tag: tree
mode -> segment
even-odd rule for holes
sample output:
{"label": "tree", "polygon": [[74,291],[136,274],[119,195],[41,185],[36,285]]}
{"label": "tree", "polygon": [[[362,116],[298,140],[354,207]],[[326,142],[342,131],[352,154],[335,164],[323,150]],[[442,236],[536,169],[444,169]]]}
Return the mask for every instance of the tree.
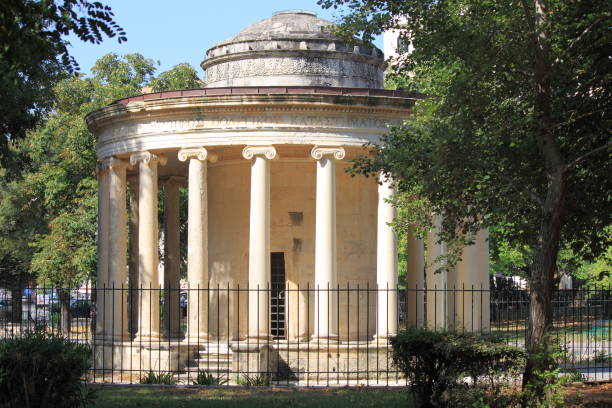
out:
{"label": "tree", "polygon": [[78,65],[68,52],[68,43],[63,36],[73,33],[82,41],[99,44],[105,37],[117,37],[120,43],[126,40],[125,31],[115,22],[111,8],[97,1],[81,0],[3,0],[0,7],[0,92],[2,96],[0,103],[0,163],[7,165],[8,143],[22,137],[52,109],[54,95],[52,91],[54,84],[78,70]]}
{"label": "tree", "polygon": [[472,0],[437,1],[319,0],[324,7],[349,7],[338,31],[344,34],[360,33],[366,41],[384,30],[395,28],[414,46],[414,51],[399,58],[391,74],[400,77],[407,88],[427,94],[427,99],[417,102],[415,122],[393,129],[375,150],[374,159],[365,158],[357,163],[357,170],[368,173],[382,169],[397,176],[401,190],[418,185],[436,213],[445,216],[443,239],[451,241],[488,225],[498,224],[507,225],[505,238],[514,245],[527,245],[534,250],[530,270],[530,311],[526,342],[529,355],[523,384],[533,382],[535,373],[551,364],[550,359],[537,359],[538,351],[544,349],[545,334],[552,321],[553,281],[559,248],[566,244],[585,259],[594,258],[611,244],[603,229],[612,223],[612,163],[609,159],[612,100],[612,14],[607,1],[513,0],[494,1]]}
{"label": "tree", "polygon": [[[61,80],[53,89],[55,103],[51,114],[22,140],[12,144],[10,152],[25,158],[28,165],[16,176],[0,172],[0,283],[10,281],[15,273],[20,272],[36,276],[41,284],[62,288],[74,288],[86,280],[95,278],[97,255],[96,233],[97,219],[97,183],[95,174],[96,156],[96,140],[87,128],[83,118],[88,113],[121,98],[139,93],[154,80],[155,62],[138,54],[131,54],[120,57],[114,54],[107,54],[98,60],[92,69],[93,77],[78,75]],[[173,69],[159,75],[173,86],[185,87],[192,86],[197,77],[194,69],[182,63],[179,70]],[[61,317],[61,330],[70,331],[69,298],[67,291],[60,291]],[[16,256],[18,268],[13,266]]]}

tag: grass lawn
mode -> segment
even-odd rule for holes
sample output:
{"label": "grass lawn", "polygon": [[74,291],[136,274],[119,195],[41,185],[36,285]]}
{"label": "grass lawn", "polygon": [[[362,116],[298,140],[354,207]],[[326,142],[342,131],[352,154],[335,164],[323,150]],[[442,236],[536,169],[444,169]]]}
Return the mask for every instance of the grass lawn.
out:
{"label": "grass lawn", "polygon": [[314,389],[246,389],[242,388],[220,389],[184,388],[154,388],[111,386],[107,387],[98,387],[98,397],[95,402],[95,408],[143,407],[176,408],[193,408],[197,407],[216,408],[237,407],[262,408],[287,407],[291,408],[312,407],[357,408],[361,407],[412,408],[412,399],[405,389],[344,389],[340,388]]}

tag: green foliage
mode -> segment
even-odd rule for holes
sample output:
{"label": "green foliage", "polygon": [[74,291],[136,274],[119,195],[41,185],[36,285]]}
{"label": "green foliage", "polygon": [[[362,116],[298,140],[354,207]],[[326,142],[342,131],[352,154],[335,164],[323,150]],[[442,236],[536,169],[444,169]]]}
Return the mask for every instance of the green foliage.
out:
{"label": "green foliage", "polygon": [[177,379],[173,373],[169,372],[162,372],[164,371],[159,372],[149,371],[144,375],[140,377],[140,384],[154,384],[173,385],[177,383]]}
{"label": "green foliage", "polygon": [[243,373],[236,377],[236,382],[240,385],[248,387],[263,386],[270,386],[271,382],[271,377],[266,373],[261,373],[251,374]]}
{"label": "green foliage", "polygon": [[198,77],[196,72],[188,63],[183,63],[175,66],[168,71],[162,73],[151,81],[151,87],[153,91],[157,92],[161,91],[182,89],[189,88],[197,88],[202,86],[202,82]]}
{"label": "green foliage", "polygon": [[534,372],[533,379],[524,388],[522,397],[525,407],[532,408],[542,408],[565,407],[565,402],[564,397],[566,393],[563,387],[568,383],[576,379],[575,375],[560,376],[559,364],[563,358],[564,351],[550,333],[547,333],[539,347],[531,357],[538,360],[535,365],[537,368]]}
{"label": "green foliage", "polygon": [[[24,282],[33,275],[45,284],[67,287],[80,284],[83,280],[94,277],[96,266],[97,183],[95,175],[96,155],[96,141],[83,119],[86,114],[118,99],[138,93],[154,79],[155,62],[138,54],[125,55],[107,54],[98,60],[92,69],[93,77],[76,76],[63,79],[53,89],[55,104],[52,114],[25,138],[11,145],[12,153],[24,159],[22,168],[17,172],[0,168],[0,284]],[[163,84],[181,87],[192,87],[196,78],[194,70],[184,63],[160,75]]]}
{"label": "green foliage", "polygon": [[223,376],[216,376],[209,372],[205,370],[199,370],[196,377],[192,382],[193,385],[201,385],[210,386],[219,385],[223,385],[228,384],[229,380]]}
{"label": "green foliage", "polygon": [[420,404],[425,407],[448,406],[449,396],[448,392],[461,384],[460,380],[467,376],[471,377],[473,384],[477,386],[484,380],[484,384],[494,384],[517,374],[523,367],[525,360],[524,350],[499,342],[494,339],[466,333],[437,332],[421,329],[410,329],[401,332],[390,340],[393,350],[392,358],[395,365],[405,374],[412,386],[413,391]]}
{"label": "green foliage", "polygon": [[9,141],[24,137],[26,132],[53,110],[54,95],[53,86],[62,79],[70,76],[79,66],[69,54],[68,45],[65,36],[72,33],[84,42],[100,43],[104,37],[117,37],[120,43],[126,40],[125,31],[115,22],[111,8],[96,1],[79,0],[3,0],[0,11],[0,93],[3,97],[0,103],[0,163],[16,166],[19,160],[8,156]]}
{"label": "green foliage", "polygon": [[26,332],[22,337],[10,339],[6,338],[0,340],[0,399],[2,407],[37,408],[72,408],[83,407],[90,404],[95,396],[81,380],[89,368],[91,351],[87,345],[70,342],[66,339],[50,334],[42,332]]}
{"label": "green foliage", "polygon": [[[390,130],[377,146],[372,146],[373,154],[357,160],[353,171],[370,174],[382,171],[393,175],[402,191],[417,192],[444,221],[440,240],[449,244],[448,266],[457,261],[458,248],[470,242],[480,228],[501,224],[497,239],[509,243],[509,249],[530,248],[529,272],[531,299],[526,341],[528,350],[534,351],[552,320],[551,304],[559,250],[568,248],[583,261],[593,261],[612,245],[612,237],[606,230],[612,223],[612,171],[610,130],[612,121],[612,61],[609,57],[612,40],[612,12],[606,0],[569,2],[561,0],[490,1],[474,0],[431,1],[369,0],[318,0],[323,7],[340,7],[346,12],[336,32],[348,36],[358,33],[367,41],[387,29],[397,29],[403,39],[411,42],[414,51],[402,55],[394,61],[388,82],[426,96],[415,101],[414,119]],[[528,359],[524,377],[529,381],[537,359]]]}

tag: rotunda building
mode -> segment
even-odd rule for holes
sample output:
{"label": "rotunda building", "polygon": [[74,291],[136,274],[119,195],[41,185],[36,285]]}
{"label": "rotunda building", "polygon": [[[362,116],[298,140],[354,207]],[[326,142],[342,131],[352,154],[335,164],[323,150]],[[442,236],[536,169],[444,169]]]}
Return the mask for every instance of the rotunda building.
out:
{"label": "rotunda building", "polygon": [[[288,366],[295,368],[304,362],[289,356],[290,348],[308,343],[309,350],[330,349],[345,351],[344,372],[357,360],[348,357],[355,344],[374,341],[386,350],[386,337],[397,333],[397,241],[389,223],[393,221],[392,188],[389,181],[349,175],[345,170],[356,157],[369,153],[363,144],[378,141],[392,126],[410,119],[414,100],[401,92],[382,89],[385,64],[381,50],[347,43],[329,31],[332,23],[305,11],[281,12],[254,24],[208,50],[201,65],[205,72],[205,88],[152,93],[121,99],[86,116],[88,126],[97,138],[99,189],[99,251],[96,335],[113,362],[102,356],[100,366],[116,365],[117,355],[137,344],[153,349],[167,345],[168,357],[151,363],[182,369],[194,363],[194,353],[210,350],[232,361],[234,371],[240,371],[239,364],[254,364],[250,353],[262,353],[260,344],[286,344]],[[180,242],[180,189],[188,190],[187,242]],[[187,302],[180,300],[180,247],[187,247]],[[163,218],[158,210],[158,191],[164,191]],[[159,241],[163,242],[163,268],[159,268]]]}

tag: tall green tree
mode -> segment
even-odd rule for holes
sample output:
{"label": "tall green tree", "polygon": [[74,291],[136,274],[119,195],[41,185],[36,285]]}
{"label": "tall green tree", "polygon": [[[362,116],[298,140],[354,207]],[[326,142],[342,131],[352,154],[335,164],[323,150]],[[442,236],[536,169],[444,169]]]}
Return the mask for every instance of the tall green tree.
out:
{"label": "tall green tree", "polygon": [[[53,89],[55,102],[53,112],[36,128],[23,139],[13,144],[12,152],[26,158],[27,165],[18,176],[0,176],[0,261],[6,256],[6,275],[0,268],[0,279],[11,280],[9,274],[11,257],[18,256],[18,265],[38,279],[39,283],[64,288],[79,286],[85,280],[95,278],[97,218],[97,184],[95,172],[96,158],[96,141],[84,122],[85,115],[118,99],[139,93],[154,80],[155,62],[136,53],[122,56],[107,54],[97,61],[93,68],[91,77],[79,75],[62,80]],[[161,74],[172,86],[189,87],[194,85],[195,69],[181,63],[179,73],[174,69]],[[60,292],[62,311],[62,330],[69,330],[68,292]]]}
{"label": "tall green tree", "polygon": [[53,107],[53,87],[57,82],[78,70],[78,64],[69,54],[66,36],[72,33],[82,41],[99,44],[105,37],[116,37],[120,43],[126,40],[125,32],[114,20],[114,16],[110,8],[97,1],[81,0],[3,0],[0,5],[0,163],[6,165],[11,157],[7,156],[9,142],[25,136],[26,131],[33,128]]}
{"label": "tall green tree", "polygon": [[357,167],[367,173],[384,169],[400,179],[400,187],[407,190],[418,184],[435,211],[445,216],[443,239],[452,239],[490,224],[505,225],[506,238],[512,243],[530,246],[534,253],[529,267],[530,307],[526,344],[530,354],[524,377],[525,384],[533,382],[535,372],[546,368],[552,361],[537,357],[552,321],[553,281],[560,247],[567,245],[587,260],[599,254],[610,245],[610,236],[603,233],[606,226],[611,224],[612,204],[612,162],[610,158],[610,139],[612,100],[612,11],[606,0],[442,0],[320,0],[323,7],[340,7],[347,11],[338,31],[345,34],[360,33],[366,40],[387,29],[398,29],[415,50],[397,59],[393,74],[400,77],[407,88],[425,93],[428,98],[417,103],[415,121],[392,130],[377,149],[374,160],[363,159]]}

